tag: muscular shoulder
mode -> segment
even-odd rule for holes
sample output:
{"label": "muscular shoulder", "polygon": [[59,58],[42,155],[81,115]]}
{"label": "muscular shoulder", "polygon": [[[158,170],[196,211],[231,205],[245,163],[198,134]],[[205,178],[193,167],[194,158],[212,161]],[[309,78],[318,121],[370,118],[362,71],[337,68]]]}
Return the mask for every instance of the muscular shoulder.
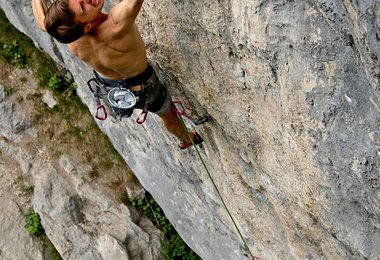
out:
{"label": "muscular shoulder", "polygon": [[67,45],[69,50],[70,50],[70,52],[77,56],[78,49],[78,45],[74,42],[72,43],[71,43]]}
{"label": "muscular shoulder", "polygon": [[120,29],[125,29],[127,30],[132,28],[136,18],[141,8],[144,1],[145,0],[124,0],[112,7],[109,14],[109,18],[111,19],[115,26],[120,27]]}

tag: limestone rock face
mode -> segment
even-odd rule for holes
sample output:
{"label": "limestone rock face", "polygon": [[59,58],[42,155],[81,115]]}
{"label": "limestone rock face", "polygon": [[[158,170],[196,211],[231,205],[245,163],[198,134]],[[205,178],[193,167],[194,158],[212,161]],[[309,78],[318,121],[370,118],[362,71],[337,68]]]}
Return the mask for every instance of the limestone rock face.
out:
{"label": "limestone rock face", "polygon": [[[141,221],[138,216],[132,212],[123,204],[117,206],[108,198],[85,182],[81,177],[86,171],[86,166],[76,165],[69,157],[61,156],[60,165],[69,176],[58,174],[56,170],[48,165],[40,169],[35,181],[35,187],[34,204],[35,208],[43,217],[43,224],[46,228],[46,232],[56,246],[58,250],[65,259],[154,259],[160,256],[160,232],[152,228],[147,232],[136,224]],[[146,225],[148,230],[150,225]]]}
{"label": "limestone rock face", "polygon": [[[2,207],[3,212],[0,217],[1,222],[0,229],[3,235],[0,241],[1,253],[2,258],[7,259],[42,259],[43,252],[41,244],[33,240],[24,227],[24,216],[25,212],[23,212],[17,202],[9,198],[9,196],[2,196],[0,199],[0,203]],[[2,175],[7,173],[1,172]]]}
{"label": "limestone rock face", "polygon": [[[181,1],[146,1],[137,22],[142,32],[152,64],[174,97],[180,97],[194,115],[210,114],[213,120],[198,129],[206,141],[200,147],[200,153],[253,255],[268,259],[378,259],[380,235],[380,166],[380,6],[377,0],[343,1],[325,0],[293,1],[289,0],[267,1],[263,0]],[[120,122],[112,119],[98,124],[108,135],[146,189],[154,196],[185,241],[204,259],[248,259],[244,245],[193,148],[183,152],[176,147],[176,140],[165,131],[158,117],[150,114],[146,123],[142,127],[134,123],[138,111],[131,118]],[[85,83],[91,76],[91,70],[69,54],[65,46],[55,43],[39,30],[32,18],[29,4],[19,0],[0,0],[11,21],[72,72],[79,86],[78,93],[92,111],[95,105]],[[108,237],[102,237],[97,241],[106,241],[110,248],[120,245]]]}
{"label": "limestone rock face", "polygon": [[[27,201],[23,196],[19,196],[21,192],[16,185],[18,165],[15,163],[8,163],[0,160],[0,206],[1,210],[0,219],[0,231],[1,235],[0,244],[0,257],[3,259],[42,259],[43,252],[41,244],[31,237],[24,226],[24,217],[26,209]],[[0,148],[1,154],[5,154],[8,149],[2,139],[6,138],[10,140],[17,140],[28,128],[29,122],[23,120],[23,115],[15,111],[11,103],[5,101],[4,86],[0,85],[0,120],[3,122],[0,125]],[[20,127],[14,127],[18,125]]]}

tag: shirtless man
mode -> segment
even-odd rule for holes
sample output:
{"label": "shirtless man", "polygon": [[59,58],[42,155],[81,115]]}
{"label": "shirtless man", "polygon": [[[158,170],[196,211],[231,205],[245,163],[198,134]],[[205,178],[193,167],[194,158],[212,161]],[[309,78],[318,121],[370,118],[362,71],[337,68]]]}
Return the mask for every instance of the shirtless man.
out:
{"label": "shirtless man", "polygon": [[[179,139],[179,148],[184,149],[192,145],[189,136],[179,120],[173,107],[171,99],[166,89],[160,82],[148,63],[145,46],[137,27],[135,20],[145,0],[124,0],[113,6],[108,14],[102,12],[103,5],[105,0],[56,0],[48,8],[46,0],[32,0],[33,13],[41,30],[46,31],[60,42],[68,44],[69,50],[75,55],[93,68],[98,79],[103,85],[110,87],[121,86],[130,89],[139,99],[135,107],[141,109],[145,108],[161,117],[166,128]],[[195,143],[201,143],[202,139],[196,132],[192,132],[191,137]]]}

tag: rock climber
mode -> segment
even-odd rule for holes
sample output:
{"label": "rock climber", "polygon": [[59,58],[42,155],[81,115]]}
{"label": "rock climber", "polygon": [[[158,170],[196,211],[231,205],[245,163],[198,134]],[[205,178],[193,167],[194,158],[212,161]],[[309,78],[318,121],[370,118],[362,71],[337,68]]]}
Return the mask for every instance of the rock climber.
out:
{"label": "rock climber", "polygon": [[162,120],[167,130],[176,136],[179,140],[178,146],[183,150],[193,145],[190,139],[190,135],[196,145],[203,141],[197,132],[193,131],[188,135],[186,130],[178,118],[167,89],[159,80],[152,68],[148,62],[145,45],[135,22],[137,16],[141,9],[144,0],[124,0],[113,6],[107,15],[102,10],[105,0],[56,0],[48,8],[46,0],[32,0],[33,13],[40,29],[47,32],[61,43],[67,44],[70,51],[75,55],[93,68],[97,79],[106,87],[122,86],[127,88],[139,99],[133,108],[145,109],[158,115]]}

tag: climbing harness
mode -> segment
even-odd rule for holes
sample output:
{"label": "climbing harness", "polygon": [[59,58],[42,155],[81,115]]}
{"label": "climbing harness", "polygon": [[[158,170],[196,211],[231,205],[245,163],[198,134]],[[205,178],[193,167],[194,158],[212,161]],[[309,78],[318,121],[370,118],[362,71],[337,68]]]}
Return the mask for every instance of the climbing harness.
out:
{"label": "climbing harness", "polygon": [[[143,85],[155,75],[152,66],[148,64],[147,68],[144,71],[137,75],[123,80],[113,80],[104,78],[97,72],[93,69],[94,78],[90,79],[87,83],[96,100],[97,105],[96,118],[100,120],[105,120],[107,116],[100,116],[98,115],[106,113],[106,108],[101,105],[100,99],[102,99],[108,109],[112,109],[120,121],[123,117],[129,117],[133,114],[134,108],[137,102],[142,103],[147,94],[145,86],[140,89],[142,90],[129,90],[131,87]],[[146,118],[147,111],[140,117]],[[142,105],[146,106],[145,102]],[[145,101],[149,102],[149,100]]]}
{"label": "climbing harness", "polygon": [[[134,107],[139,100],[139,97],[135,96],[132,91],[128,89],[121,86],[111,88],[107,86],[100,82],[100,80],[96,78],[91,78],[87,83],[91,92],[95,99],[97,107],[96,106],[95,118],[104,121],[107,117],[107,112],[105,106],[101,104],[100,98],[106,94],[102,93],[102,88],[106,93],[108,99],[101,98],[112,107],[112,109],[118,117],[119,121],[124,117],[129,117],[133,114]],[[140,119],[136,119],[137,123],[141,124],[145,121],[147,114],[147,103],[146,103],[143,110],[144,116],[143,121]]]}
{"label": "climbing harness", "polygon": [[[186,111],[183,106],[181,101],[177,100],[175,103],[175,110],[180,121],[187,133],[194,148],[195,148],[197,155],[201,162],[208,176],[222,203],[222,204],[226,210],[226,211],[234,225],[244,245],[245,249],[250,255],[252,258],[252,260],[259,260],[259,258],[258,257],[253,255],[253,254],[249,248],[246,240],[239,229],[235,220],[227,206],[209,170],[196,145],[195,144],[193,138],[191,138],[191,134],[184,121],[182,117],[183,116],[187,117],[189,120],[193,122],[192,118],[187,115]],[[179,106],[180,110],[177,109],[177,105]]]}

